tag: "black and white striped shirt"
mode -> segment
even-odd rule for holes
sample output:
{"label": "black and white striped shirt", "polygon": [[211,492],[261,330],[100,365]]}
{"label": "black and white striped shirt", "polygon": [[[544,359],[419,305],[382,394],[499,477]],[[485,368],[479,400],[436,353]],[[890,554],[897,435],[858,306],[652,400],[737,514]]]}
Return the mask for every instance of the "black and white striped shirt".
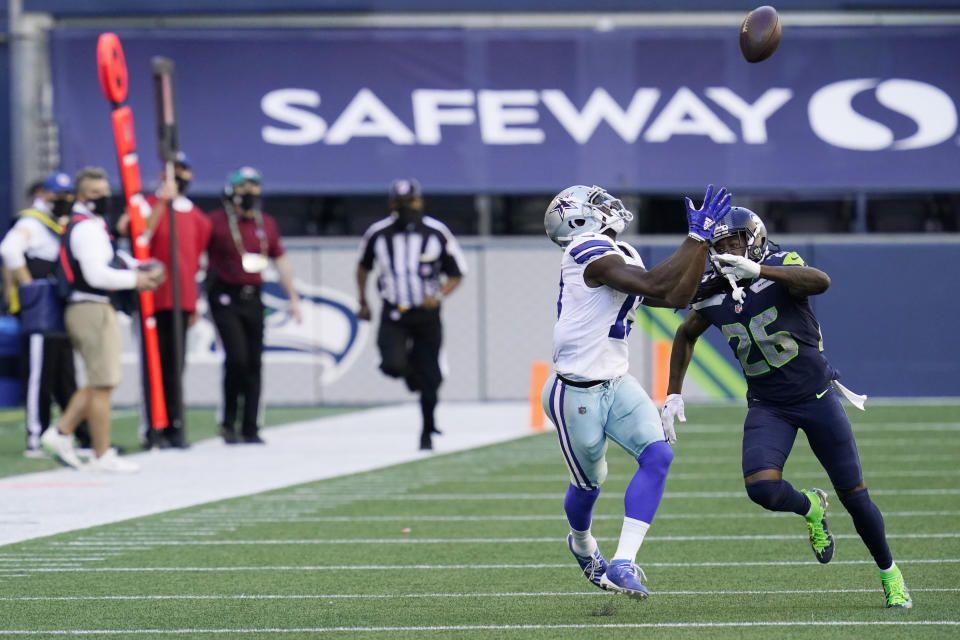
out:
{"label": "black and white striped shirt", "polygon": [[403,224],[392,216],[372,224],[365,233],[360,243],[360,265],[367,270],[377,267],[379,292],[384,301],[396,307],[409,308],[420,306],[426,296],[434,297],[442,287],[441,274],[451,277],[461,277],[468,270],[460,245],[445,224],[426,215],[418,222]]}

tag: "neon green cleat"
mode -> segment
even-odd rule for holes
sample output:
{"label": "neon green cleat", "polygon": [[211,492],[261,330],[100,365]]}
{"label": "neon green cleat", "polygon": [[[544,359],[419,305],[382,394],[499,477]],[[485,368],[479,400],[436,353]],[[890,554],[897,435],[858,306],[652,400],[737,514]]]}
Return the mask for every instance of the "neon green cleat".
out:
{"label": "neon green cleat", "polygon": [[892,568],[888,571],[881,571],[879,572],[886,599],[886,608],[912,608],[912,600],[906,587],[900,569],[894,564]]}
{"label": "neon green cleat", "polygon": [[810,499],[811,507],[809,512],[805,517],[806,523],[812,548],[818,561],[823,564],[829,563],[833,558],[835,547],[835,541],[829,530],[825,516],[827,505],[828,507],[826,491],[816,488],[800,491]]}

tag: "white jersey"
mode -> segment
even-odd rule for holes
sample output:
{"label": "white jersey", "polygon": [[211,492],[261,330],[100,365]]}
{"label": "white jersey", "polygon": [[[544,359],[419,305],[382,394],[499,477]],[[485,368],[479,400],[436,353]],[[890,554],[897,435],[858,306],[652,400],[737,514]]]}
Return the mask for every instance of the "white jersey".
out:
{"label": "white jersey", "polygon": [[628,370],[628,350],[626,339],[634,321],[636,308],[642,298],[621,292],[604,285],[592,289],[584,281],[584,271],[589,264],[602,257],[613,254],[621,256],[628,264],[644,267],[643,262],[635,249],[626,243],[618,242],[603,234],[588,233],[576,236],[565,249],[561,262],[560,296],[558,302],[558,319],[554,329],[553,350],[554,371],[565,377],[577,381],[607,380],[626,374]]}

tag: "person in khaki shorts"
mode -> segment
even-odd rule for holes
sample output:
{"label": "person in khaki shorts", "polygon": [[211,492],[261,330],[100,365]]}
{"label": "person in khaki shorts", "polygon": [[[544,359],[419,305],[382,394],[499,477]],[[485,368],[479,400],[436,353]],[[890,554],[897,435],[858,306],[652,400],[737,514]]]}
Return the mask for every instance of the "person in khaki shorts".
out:
{"label": "person in khaki shorts", "polygon": [[61,249],[60,262],[71,288],[65,313],[65,324],[72,343],[83,359],[87,372],[87,385],[73,395],[57,427],[46,431],[41,438],[42,447],[67,465],[78,469],[82,464],[73,447],[73,432],[84,417],[90,426],[94,456],[87,466],[94,470],[112,472],[137,472],[140,466],[122,459],[111,445],[111,395],[120,380],[120,358],[121,336],[115,311],[110,302],[110,292],[123,289],[154,290],[163,282],[165,273],[161,264],[142,265],[130,257],[114,251],[104,218],[109,212],[110,190],[106,172],[99,168],[85,168],[75,177],[76,199],[71,220],[66,229]]}

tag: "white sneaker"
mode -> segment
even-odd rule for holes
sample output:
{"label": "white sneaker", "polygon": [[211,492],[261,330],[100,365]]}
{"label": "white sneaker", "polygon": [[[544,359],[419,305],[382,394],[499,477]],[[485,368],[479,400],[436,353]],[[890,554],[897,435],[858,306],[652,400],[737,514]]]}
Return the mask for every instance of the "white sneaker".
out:
{"label": "white sneaker", "polygon": [[40,438],[41,446],[51,455],[64,465],[78,469],[83,465],[75,450],[73,444],[73,435],[62,435],[54,425],[44,431]]}
{"label": "white sneaker", "polygon": [[88,470],[102,472],[127,473],[135,473],[140,471],[140,466],[135,463],[120,458],[115,448],[110,448],[105,453],[98,457],[92,457],[86,467]]}

